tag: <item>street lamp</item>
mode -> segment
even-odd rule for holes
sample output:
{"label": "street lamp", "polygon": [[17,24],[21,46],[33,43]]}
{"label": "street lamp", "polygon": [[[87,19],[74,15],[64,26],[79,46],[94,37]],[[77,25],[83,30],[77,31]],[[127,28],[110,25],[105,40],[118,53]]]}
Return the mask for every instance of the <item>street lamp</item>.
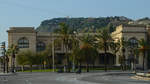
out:
{"label": "street lamp", "polygon": [[[72,72],[75,72],[75,56],[73,54],[73,61],[72,68]],[[73,31],[75,37],[76,39],[76,36],[77,32],[75,31]],[[76,45],[76,43],[73,44]]]}

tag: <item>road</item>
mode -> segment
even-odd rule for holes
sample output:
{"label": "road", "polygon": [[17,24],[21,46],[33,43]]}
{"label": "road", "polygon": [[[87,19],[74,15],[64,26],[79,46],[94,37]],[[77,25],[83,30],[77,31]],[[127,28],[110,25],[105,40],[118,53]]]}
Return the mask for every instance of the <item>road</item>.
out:
{"label": "road", "polygon": [[150,84],[150,79],[149,81],[141,80],[137,80],[130,78],[136,75],[128,72],[118,72],[120,73],[116,72],[108,72],[106,73],[98,73],[94,75],[92,75],[85,77],[83,77],[79,80],[85,81],[92,82],[90,83],[104,84]]}
{"label": "road", "polygon": [[42,72],[44,73],[18,73],[15,75],[4,76],[0,76],[0,84],[85,84],[83,83],[82,83],[78,81],[77,81],[75,77],[80,76],[79,74],[67,73],[60,74],[58,73],[46,72]]}
{"label": "road", "polygon": [[2,76],[0,76],[0,84],[150,84],[150,81],[145,81],[135,80],[130,78],[133,74],[118,72],[110,72],[104,73],[106,72],[90,73],[75,74],[73,73],[59,73],[45,72],[41,73],[43,72],[39,73],[18,73],[14,75]]}

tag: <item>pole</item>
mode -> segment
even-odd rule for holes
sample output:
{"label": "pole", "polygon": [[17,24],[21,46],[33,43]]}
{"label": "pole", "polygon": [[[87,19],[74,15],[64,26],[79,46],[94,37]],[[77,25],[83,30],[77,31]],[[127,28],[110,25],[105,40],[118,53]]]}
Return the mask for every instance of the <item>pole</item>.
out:
{"label": "pole", "polygon": [[74,59],[75,59],[73,55],[73,62],[72,71],[75,72],[75,66]]}
{"label": "pole", "polygon": [[6,69],[5,65],[7,64],[4,62],[6,62],[5,57],[5,51],[6,53],[5,46],[5,42],[2,42],[3,55],[3,73],[5,73]]}
{"label": "pole", "polygon": [[15,65],[15,52],[13,50],[12,55],[12,63],[13,61],[12,66],[12,73],[16,72],[14,71]]}
{"label": "pole", "polygon": [[3,73],[5,73],[5,54],[3,57]]}
{"label": "pole", "polygon": [[[73,62],[72,67],[72,71],[75,72],[75,56],[73,54]],[[73,34],[74,32],[74,47],[76,47],[76,33],[78,32],[74,31]]]}

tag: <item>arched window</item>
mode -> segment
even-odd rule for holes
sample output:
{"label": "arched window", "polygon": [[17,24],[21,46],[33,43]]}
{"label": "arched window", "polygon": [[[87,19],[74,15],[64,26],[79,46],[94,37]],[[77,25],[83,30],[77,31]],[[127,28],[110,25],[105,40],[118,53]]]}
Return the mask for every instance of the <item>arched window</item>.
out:
{"label": "arched window", "polygon": [[45,50],[46,46],[44,42],[38,42],[37,45],[37,51],[41,51]]}
{"label": "arched window", "polygon": [[21,48],[29,48],[29,40],[27,38],[23,37],[19,39],[18,42],[18,47]]}
{"label": "arched window", "polygon": [[130,38],[129,41],[130,48],[131,47],[138,47],[138,40],[137,39],[133,37],[134,38]]}

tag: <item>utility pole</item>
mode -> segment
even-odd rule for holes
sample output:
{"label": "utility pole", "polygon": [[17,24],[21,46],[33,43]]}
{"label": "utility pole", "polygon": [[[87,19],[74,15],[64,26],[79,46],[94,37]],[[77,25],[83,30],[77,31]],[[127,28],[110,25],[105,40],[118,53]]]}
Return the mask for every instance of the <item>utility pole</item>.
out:
{"label": "utility pole", "polygon": [[[72,68],[72,72],[75,72],[75,56],[73,54],[73,61]],[[76,31],[72,32],[74,33],[74,40],[76,40],[76,36],[77,32]],[[76,42],[74,42],[74,47],[76,47]]]}

